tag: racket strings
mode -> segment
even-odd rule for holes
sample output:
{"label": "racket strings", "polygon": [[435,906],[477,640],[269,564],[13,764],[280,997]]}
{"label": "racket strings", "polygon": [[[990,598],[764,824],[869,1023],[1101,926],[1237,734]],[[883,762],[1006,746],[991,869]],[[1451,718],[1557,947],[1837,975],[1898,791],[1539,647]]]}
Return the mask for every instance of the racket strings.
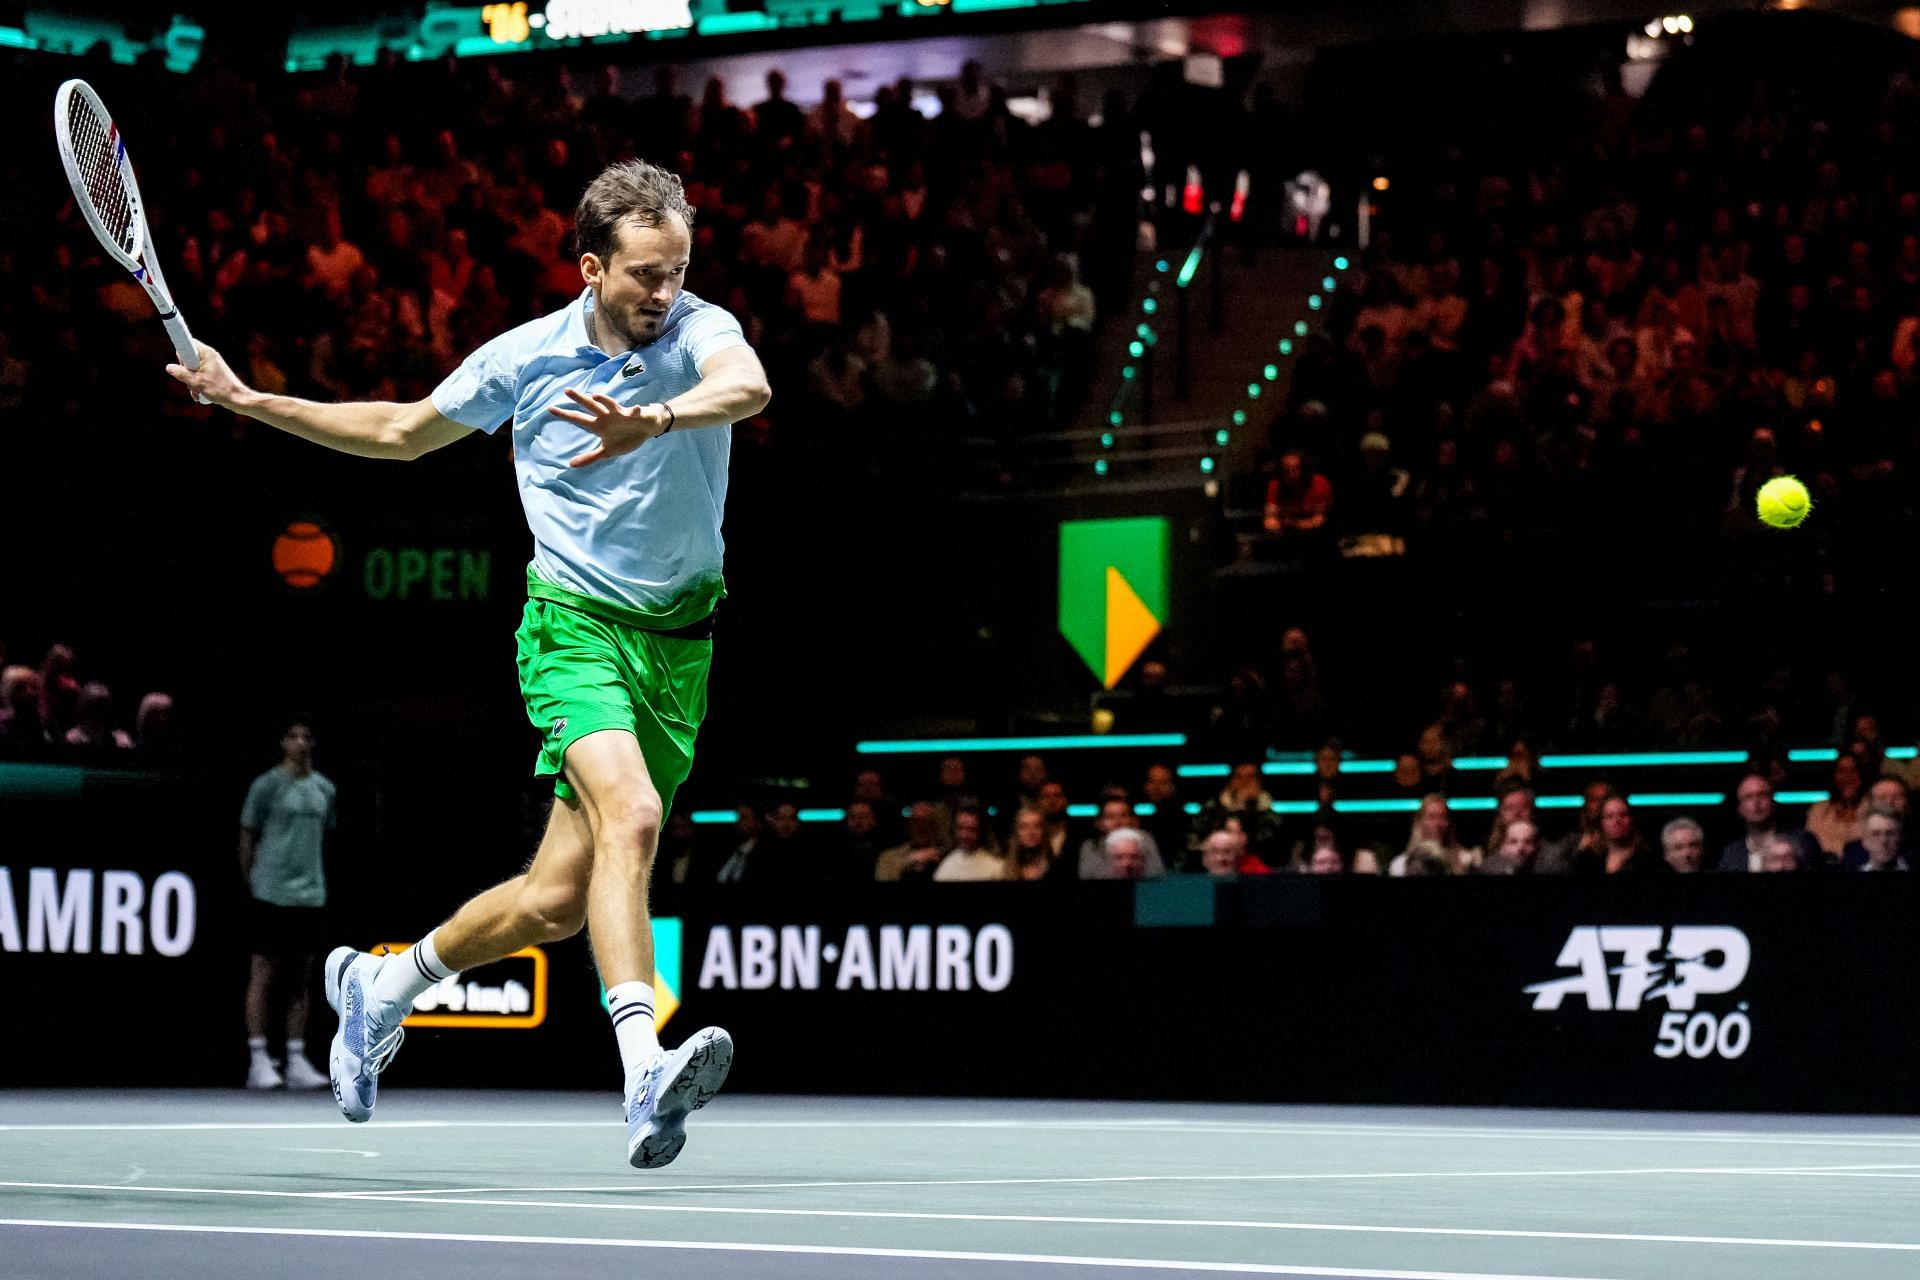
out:
{"label": "racket strings", "polygon": [[68,132],[72,154],[86,187],[87,196],[102,225],[117,244],[129,253],[133,251],[134,212],[117,155],[117,143],[109,121],[93,109],[81,94],[74,94],[70,102],[68,116]]}

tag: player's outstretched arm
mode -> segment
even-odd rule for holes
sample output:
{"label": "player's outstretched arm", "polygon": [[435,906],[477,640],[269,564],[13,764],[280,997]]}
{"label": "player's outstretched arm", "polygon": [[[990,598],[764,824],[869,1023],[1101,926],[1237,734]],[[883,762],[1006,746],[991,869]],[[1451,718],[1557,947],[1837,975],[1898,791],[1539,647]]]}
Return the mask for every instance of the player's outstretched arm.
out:
{"label": "player's outstretched arm", "polygon": [[411,460],[469,434],[472,429],[442,416],[428,399],[412,403],[380,402],[323,403],[256,391],[241,381],[215,349],[196,341],[201,368],[189,371],[179,364],[168,364],[168,373],[208,401],[307,440],[341,451],[363,457]]}
{"label": "player's outstretched arm", "polygon": [[762,411],[772,399],[765,371],[750,348],[739,344],[713,354],[700,367],[701,381],[686,393],[665,403],[625,406],[605,394],[588,395],[569,388],[567,393],[577,407],[549,407],[549,414],[587,429],[600,438],[596,445],[570,460],[569,466],[576,468],[625,454],[670,429],[689,429],[732,424]]}

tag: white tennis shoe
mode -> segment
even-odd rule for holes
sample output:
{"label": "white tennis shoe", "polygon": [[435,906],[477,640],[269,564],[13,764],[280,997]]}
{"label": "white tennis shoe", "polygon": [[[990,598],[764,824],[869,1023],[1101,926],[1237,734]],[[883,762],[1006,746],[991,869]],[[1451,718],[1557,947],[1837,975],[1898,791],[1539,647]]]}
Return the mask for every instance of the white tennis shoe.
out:
{"label": "white tennis shoe", "polygon": [[376,1100],[378,1074],[387,1067],[405,1035],[401,1025],[408,1011],[399,1004],[374,1001],[372,994],[373,980],[381,965],[389,960],[342,946],[329,953],[324,973],[327,1002],[339,1015],[339,1024],[330,1045],[330,1082],[340,1111],[350,1121],[358,1123],[369,1120]]}
{"label": "white tennis shoe", "polygon": [[325,1089],[330,1085],[329,1077],[317,1071],[303,1054],[289,1053],[284,1073],[284,1084],[287,1089],[300,1091]]}
{"label": "white tennis shoe", "polygon": [[711,1026],[696,1033],[671,1054],[664,1052],[628,1075],[625,1094],[629,1163],[637,1169],[663,1168],[677,1157],[686,1142],[685,1122],[688,1115],[709,1103],[724,1084],[733,1056],[733,1044],[726,1031]]}

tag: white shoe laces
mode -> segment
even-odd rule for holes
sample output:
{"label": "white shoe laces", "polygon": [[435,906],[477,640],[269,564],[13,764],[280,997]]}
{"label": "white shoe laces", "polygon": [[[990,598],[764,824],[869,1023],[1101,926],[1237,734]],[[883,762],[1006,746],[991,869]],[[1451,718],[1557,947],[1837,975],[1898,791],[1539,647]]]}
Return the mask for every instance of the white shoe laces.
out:
{"label": "white shoe laces", "polygon": [[378,1075],[384,1070],[400,1046],[404,1038],[404,1027],[396,1025],[371,1047],[363,1060],[363,1070],[369,1075]]}

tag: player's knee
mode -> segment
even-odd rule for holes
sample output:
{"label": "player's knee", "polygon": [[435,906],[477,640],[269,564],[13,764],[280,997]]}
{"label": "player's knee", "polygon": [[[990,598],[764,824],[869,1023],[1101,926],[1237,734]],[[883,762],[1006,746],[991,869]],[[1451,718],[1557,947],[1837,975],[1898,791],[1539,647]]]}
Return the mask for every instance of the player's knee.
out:
{"label": "player's knee", "polygon": [[585,885],[568,884],[528,885],[522,892],[522,908],[525,916],[537,925],[545,941],[558,941],[574,936],[584,927],[587,913],[587,897]]}
{"label": "player's knee", "polygon": [[657,845],[663,820],[663,810],[657,796],[643,795],[629,798],[603,812],[595,834],[596,856],[633,857],[649,858]]}

